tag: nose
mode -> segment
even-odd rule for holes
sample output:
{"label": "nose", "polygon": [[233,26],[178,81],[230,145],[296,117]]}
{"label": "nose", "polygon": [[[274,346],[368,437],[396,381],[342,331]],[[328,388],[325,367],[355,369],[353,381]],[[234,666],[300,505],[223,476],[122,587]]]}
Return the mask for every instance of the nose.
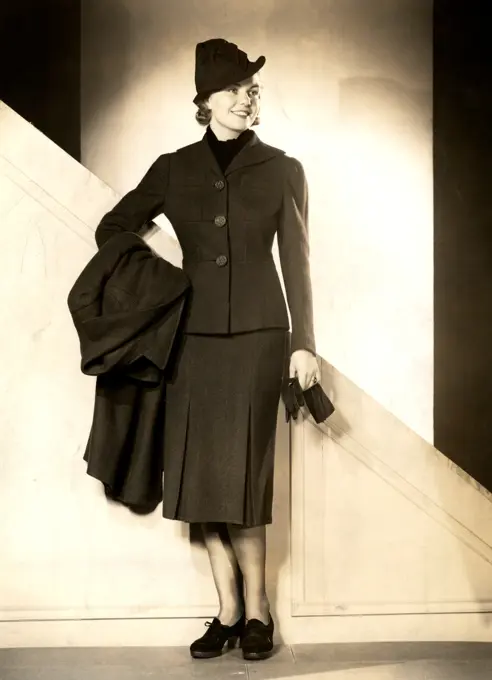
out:
{"label": "nose", "polygon": [[241,98],[240,97],[241,103],[242,104],[244,104],[249,107],[251,104],[251,98],[249,94],[250,93],[245,92]]}

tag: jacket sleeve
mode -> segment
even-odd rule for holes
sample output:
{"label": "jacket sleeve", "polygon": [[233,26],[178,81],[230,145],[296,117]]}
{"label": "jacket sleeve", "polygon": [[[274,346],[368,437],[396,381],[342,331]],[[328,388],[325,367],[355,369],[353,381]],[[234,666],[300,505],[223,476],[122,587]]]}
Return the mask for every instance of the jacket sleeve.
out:
{"label": "jacket sleeve", "polygon": [[163,212],[165,194],[168,182],[169,168],[169,156],[165,153],[156,160],[136,187],[121,198],[114,208],[104,215],[96,229],[95,234],[96,243],[99,248],[113,235],[126,231],[138,233],[144,225]]}
{"label": "jacket sleeve", "polygon": [[291,353],[302,348],[316,354],[316,350],[313,323],[313,307],[309,257],[308,208],[308,187],[302,163],[294,158],[286,156],[286,171],[284,176],[283,197],[279,228],[277,234],[281,267],[291,319]]}

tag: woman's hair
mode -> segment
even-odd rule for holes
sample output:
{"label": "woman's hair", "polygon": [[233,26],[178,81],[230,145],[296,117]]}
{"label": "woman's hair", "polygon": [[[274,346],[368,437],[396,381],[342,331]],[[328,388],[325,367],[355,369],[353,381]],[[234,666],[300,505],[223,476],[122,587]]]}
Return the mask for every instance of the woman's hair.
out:
{"label": "woman's hair", "polygon": [[[211,111],[208,107],[205,102],[208,96],[205,96],[199,100],[198,99],[197,105],[198,109],[195,114],[196,121],[203,126],[208,126],[211,120],[212,115]],[[259,125],[260,121],[260,117],[258,114],[257,116],[251,126]]]}

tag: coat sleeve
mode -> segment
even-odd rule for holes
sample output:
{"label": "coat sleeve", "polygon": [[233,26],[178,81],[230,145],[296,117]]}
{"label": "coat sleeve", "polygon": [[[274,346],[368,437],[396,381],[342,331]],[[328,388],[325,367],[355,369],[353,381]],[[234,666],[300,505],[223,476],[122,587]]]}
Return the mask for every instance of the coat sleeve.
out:
{"label": "coat sleeve", "polygon": [[309,257],[308,208],[308,187],[302,163],[294,158],[286,156],[286,171],[284,176],[283,197],[279,228],[277,234],[281,267],[291,319],[291,353],[302,348],[316,354],[316,350],[313,323],[313,307]]}
{"label": "coat sleeve", "polygon": [[95,234],[96,243],[99,248],[113,235],[126,231],[138,233],[144,225],[163,212],[164,198],[168,182],[169,170],[169,156],[165,154],[159,156],[136,187],[121,198],[114,208],[104,215],[96,229]]}

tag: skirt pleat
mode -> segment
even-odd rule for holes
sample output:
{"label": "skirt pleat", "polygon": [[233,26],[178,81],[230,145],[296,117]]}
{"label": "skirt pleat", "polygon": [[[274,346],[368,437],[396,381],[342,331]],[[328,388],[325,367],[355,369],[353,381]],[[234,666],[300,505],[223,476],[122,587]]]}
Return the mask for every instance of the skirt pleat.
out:
{"label": "skirt pleat", "polygon": [[184,335],[176,361],[174,374],[167,384],[164,429],[163,490],[163,517],[188,522],[224,522],[245,526],[254,526],[272,523],[275,436],[282,380],[286,366],[288,332],[282,329],[269,329],[231,335]]}

